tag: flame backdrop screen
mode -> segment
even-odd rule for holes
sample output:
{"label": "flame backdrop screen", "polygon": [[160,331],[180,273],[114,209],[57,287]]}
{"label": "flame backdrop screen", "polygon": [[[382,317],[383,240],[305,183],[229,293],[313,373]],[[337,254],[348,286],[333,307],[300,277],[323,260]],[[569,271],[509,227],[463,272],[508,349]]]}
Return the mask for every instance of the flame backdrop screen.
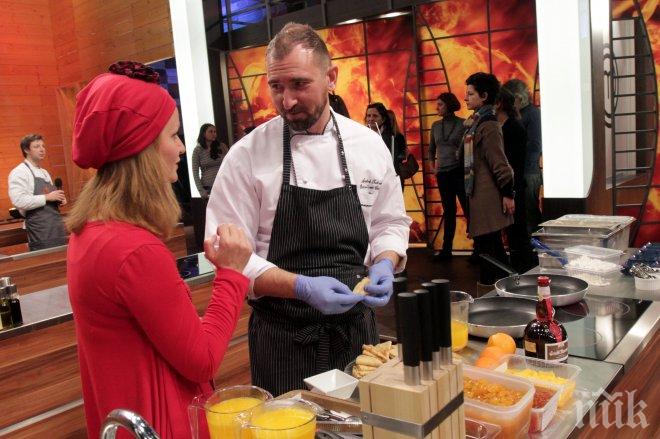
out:
{"label": "flame backdrop screen", "polygon": [[[450,91],[462,102],[465,94],[465,80],[470,74],[481,71],[494,73],[503,82],[514,77],[526,81],[531,91],[538,89],[537,66],[537,51],[534,0],[448,0],[419,6],[414,20],[411,15],[356,23],[318,30],[340,72],[336,92],[344,99],[352,119],[363,123],[367,103],[380,102],[395,112],[400,129],[404,132],[409,151],[420,162],[420,172],[405,183],[404,194],[408,214],[414,219],[410,237],[411,242],[424,243],[431,242],[436,249],[442,246],[442,209],[434,175],[427,165],[430,125],[439,118],[436,113],[436,98],[441,92]],[[228,58],[228,74],[231,97],[234,132],[241,133],[243,128],[263,123],[277,114],[270,101],[265,68],[265,46],[232,51]],[[459,217],[453,249],[472,249],[472,243],[466,236],[466,223],[458,205]],[[465,118],[469,113],[464,105],[457,115]]]}

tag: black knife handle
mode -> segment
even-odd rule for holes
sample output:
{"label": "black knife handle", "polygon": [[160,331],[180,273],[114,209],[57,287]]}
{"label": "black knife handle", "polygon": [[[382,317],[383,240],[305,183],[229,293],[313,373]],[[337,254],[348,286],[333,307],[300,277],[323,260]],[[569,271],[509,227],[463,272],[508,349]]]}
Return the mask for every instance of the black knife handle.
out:
{"label": "black knife handle", "polygon": [[403,361],[405,366],[415,367],[419,366],[420,357],[419,340],[420,325],[419,322],[419,308],[417,295],[413,293],[400,293],[398,296],[400,317],[402,324],[402,335],[401,340],[403,352]]}
{"label": "black knife handle", "polygon": [[407,277],[398,277],[393,280],[393,286],[394,304],[395,312],[396,334],[397,342],[401,342],[402,338],[401,321],[399,309],[398,298],[398,294],[401,293],[406,292],[407,288]]}
{"label": "black knife handle", "polygon": [[405,292],[407,291],[407,287],[408,281],[406,277],[398,277],[393,280],[393,291],[394,295]]}
{"label": "black knife handle", "polygon": [[431,298],[431,303],[432,333],[432,351],[436,352],[439,350],[440,338],[440,328],[438,324],[439,320],[438,307],[438,292],[437,285],[432,282],[426,282],[421,284],[421,287],[429,291]]}
{"label": "black knife handle", "polygon": [[440,348],[451,348],[451,305],[450,284],[448,280],[444,279],[433,279],[432,283],[436,284],[437,292],[437,301],[438,319],[436,323],[439,327],[440,331],[439,344]]}
{"label": "black knife handle", "polygon": [[425,289],[418,289],[413,292],[417,295],[419,309],[420,331],[421,329],[420,339],[420,344],[421,348],[420,355],[421,361],[426,362],[432,361],[433,343],[433,329],[431,303],[431,293]]}

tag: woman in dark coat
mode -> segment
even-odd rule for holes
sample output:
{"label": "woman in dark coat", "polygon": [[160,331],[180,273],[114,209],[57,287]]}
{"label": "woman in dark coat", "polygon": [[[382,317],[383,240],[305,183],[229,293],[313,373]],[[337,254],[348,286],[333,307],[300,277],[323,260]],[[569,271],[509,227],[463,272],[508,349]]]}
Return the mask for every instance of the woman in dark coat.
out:
{"label": "woman in dark coat", "polygon": [[506,228],[507,237],[512,267],[519,273],[525,272],[534,266],[535,255],[530,243],[530,236],[526,228],[525,203],[525,181],[524,176],[526,156],[527,133],[520,120],[520,116],[515,107],[515,96],[506,89],[502,88],[496,104],[497,118],[502,130],[505,154],[514,172],[515,208],[514,223]]}
{"label": "woman in dark coat", "polygon": [[[504,151],[502,133],[496,115],[494,106],[500,89],[500,83],[494,75],[481,72],[472,75],[466,80],[467,88],[465,100],[468,109],[475,111],[466,121],[467,130],[463,139],[464,184],[469,208],[469,222],[468,231],[475,243],[475,248],[479,255],[487,254],[505,263],[508,259],[501,238],[501,230],[513,223],[513,215],[515,210],[513,170],[509,164]],[[493,284],[496,278],[488,265],[482,259],[481,263],[480,280],[481,284]]]}

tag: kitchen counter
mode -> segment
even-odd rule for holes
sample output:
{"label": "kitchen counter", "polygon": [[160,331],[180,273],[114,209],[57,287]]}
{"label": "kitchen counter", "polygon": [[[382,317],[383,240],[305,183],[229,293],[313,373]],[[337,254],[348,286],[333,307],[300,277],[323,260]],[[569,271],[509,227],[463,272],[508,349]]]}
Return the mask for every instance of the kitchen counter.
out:
{"label": "kitchen counter", "polygon": [[[608,286],[589,286],[587,297],[610,297],[622,299],[649,300],[653,302],[642,314],[631,328],[604,361],[622,365],[626,370],[634,363],[642,349],[648,344],[660,325],[660,292],[656,291],[640,290],[635,289],[634,279],[630,276],[618,275]],[[541,274],[545,273],[558,274],[568,274],[562,269],[541,269],[537,267],[528,273],[533,274]]]}
{"label": "kitchen counter", "polygon": [[[577,379],[573,405],[566,410],[559,411],[547,429],[540,433],[530,434],[530,438],[566,438],[577,432],[582,422],[588,422],[588,412],[601,400],[605,397],[604,392],[611,391],[617,382],[632,366],[640,353],[653,337],[660,323],[660,294],[635,289],[633,277],[621,275],[609,285],[600,287],[590,286],[586,298],[612,297],[621,299],[652,300],[653,302],[639,317],[635,323],[603,361],[595,360],[573,356],[569,357],[568,363],[581,367],[582,371]],[[473,363],[486,344],[486,340],[471,337],[467,347],[458,353],[469,363]],[[537,267],[528,273],[533,274],[546,273],[567,274],[563,269],[541,269]],[[518,347],[516,354],[524,356],[524,351]],[[495,295],[495,291],[487,294],[487,296]]]}

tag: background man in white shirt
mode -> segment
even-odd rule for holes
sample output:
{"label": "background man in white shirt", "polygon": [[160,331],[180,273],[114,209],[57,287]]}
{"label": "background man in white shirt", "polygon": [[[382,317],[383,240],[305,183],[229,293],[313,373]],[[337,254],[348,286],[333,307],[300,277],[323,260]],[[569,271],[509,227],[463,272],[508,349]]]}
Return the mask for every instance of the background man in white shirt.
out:
{"label": "background man in white shirt", "polygon": [[25,160],[11,171],[8,178],[9,195],[12,202],[25,218],[25,226],[28,236],[28,244],[31,251],[66,244],[66,231],[59,210],[59,205],[64,205],[67,201],[64,191],[55,187],[48,172],[40,166],[45,157],[46,151],[43,137],[38,134],[28,134],[21,140],[20,147]]}
{"label": "background man in white shirt", "polygon": [[[400,185],[387,149],[378,133],[331,111],[327,93],[335,88],[338,70],[331,62],[326,45],[309,26],[289,22],[268,45],[266,60],[268,81],[272,100],[280,116],[260,126],[234,145],[226,157],[215,181],[207,211],[206,235],[211,235],[219,223],[233,223],[242,226],[254,242],[255,251],[243,273],[252,279],[250,304],[253,308],[249,332],[252,383],[276,395],[304,387],[303,378],[334,368],[342,369],[362,351],[362,344],[378,342],[373,306],[384,306],[391,297],[393,274],[405,266],[410,220],[406,214]],[[366,264],[371,282],[366,288],[367,297],[353,294],[352,290],[365,273]]]}

